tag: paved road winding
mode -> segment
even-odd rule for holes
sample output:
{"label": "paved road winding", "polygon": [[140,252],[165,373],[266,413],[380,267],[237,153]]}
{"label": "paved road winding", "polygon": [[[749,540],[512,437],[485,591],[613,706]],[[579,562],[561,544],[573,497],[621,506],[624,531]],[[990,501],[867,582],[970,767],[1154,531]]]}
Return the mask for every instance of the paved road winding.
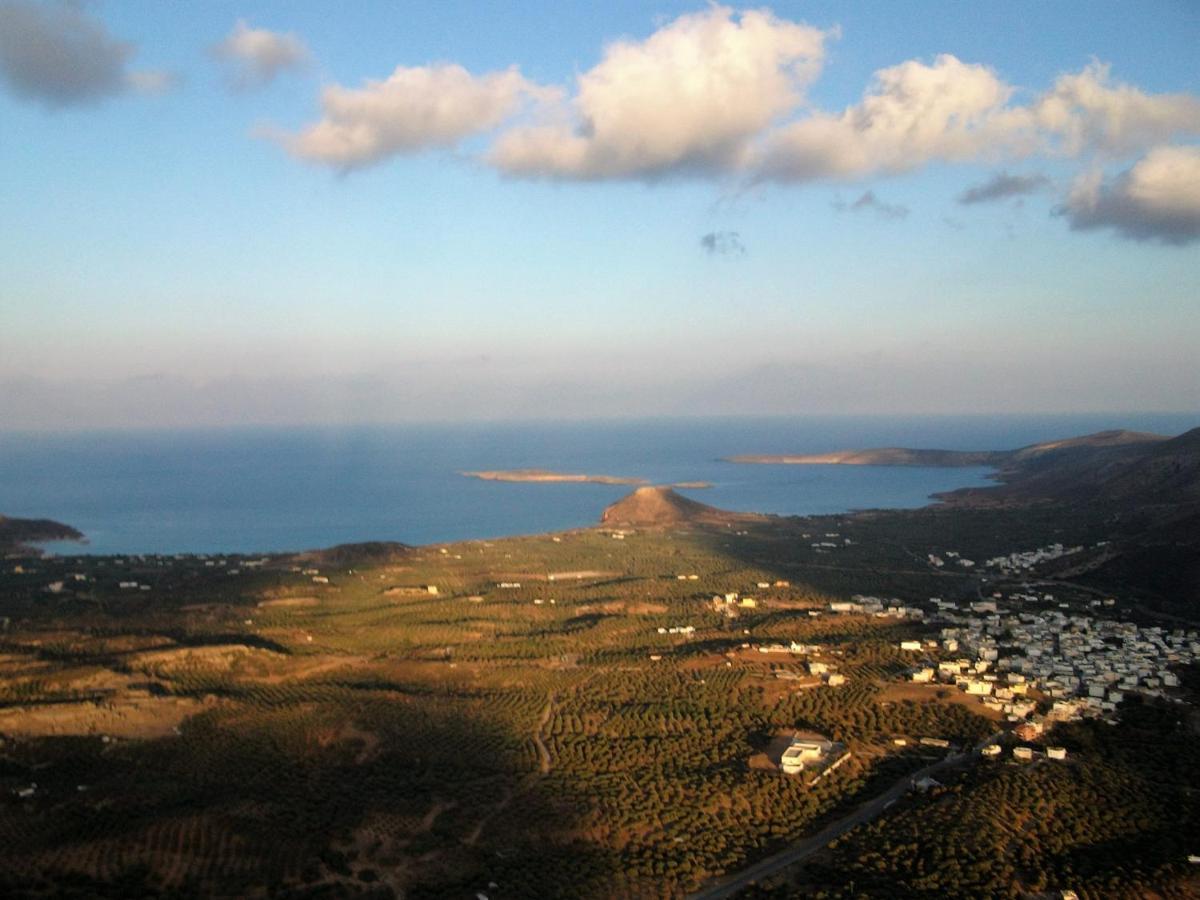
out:
{"label": "paved road winding", "polygon": [[829,845],[834,839],[880,815],[889,805],[910,790],[913,782],[941,771],[969,764],[978,760],[981,747],[999,738],[999,733],[985,738],[967,752],[946,757],[898,780],[885,793],[867,801],[845,816],[827,826],[815,835],[797,842],[785,850],[744,869],[716,880],[689,896],[689,900],[719,900],[730,897],[759,880],[770,876],[806,860]]}

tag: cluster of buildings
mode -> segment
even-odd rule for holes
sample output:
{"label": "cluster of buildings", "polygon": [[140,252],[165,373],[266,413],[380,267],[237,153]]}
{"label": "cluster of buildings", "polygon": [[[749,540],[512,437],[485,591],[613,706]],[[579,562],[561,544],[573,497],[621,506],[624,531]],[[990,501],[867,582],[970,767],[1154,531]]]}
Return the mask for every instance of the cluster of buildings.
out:
{"label": "cluster of buildings", "polygon": [[834,601],[829,604],[829,612],[846,615],[857,614],[866,614],[881,618],[888,617],[917,619],[924,619],[925,613],[921,608],[904,604],[895,598],[889,599],[854,594],[850,601]]}
{"label": "cluster of buildings", "polygon": [[[124,591],[151,591],[152,585],[128,576],[137,573],[147,573],[154,569],[169,568],[179,563],[199,564],[208,569],[220,569],[225,575],[236,576],[247,570],[259,569],[270,561],[267,557],[255,558],[212,556],[205,554],[137,554],[124,557],[106,557],[86,558],[87,572],[71,571],[63,572],[63,568],[84,563],[83,557],[52,557],[41,562],[58,577],[46,583],[42,589],[46,593],[58,595],[77,593],[88,589],[86,585],[107,582],[106,574],[117,578],[116,587]],[[25,563],[12,565],[11,573],[15,575],[39,575],[43,569]],[[300,567],[293,567],[292,572],[301,572]],[[121,575],[113,570],[126,570]]]}
{"label": "cluster of buildings", "polygon": [[667,627],[661,626],[657,628],[657,634],[686,635],[690,635],[696,632],[695,626],[690,625],[684,626],[671,626]]}
{"label": "cluster of buildings", "polygon": [[[827,553],[831,550],[852,545],[853,541],[849,538],[843,538],[838,532],[824,533],[824,540],[813,541],[810,546],[814,550],[819,553]],[[806,534],[802,536],[807,538],[811,536]]]}
{"label": "cluster of buildings", "polygon": [[[65,579],[50,582],[43,590],[53,594],[58,594],[63,592],[68,587],[68,581],[75,583],[86,583],[89,579],[85,574],[79,573],[69,573]],[[18,572],[23,571],[19,565],[13,571]]]}
{"label": "cluster of buildings", "polygon": [[[810,659],[805,665],[808,675],[820,679],[824,684],[834,687],[844,685],[847,679],[845,675],[836,671],[836,664],[820,660]],[[786,653],[794,656],[815,654],[821,652],[823,648],[819,645],[807,645],[793,641],[788,644],[776,643],[759,645],[756,650],[762,654]],[[777,671],[775,677],[790,680],[801,680],[801,676],[793,671]],[[751,647],[748,643],[742,645],[744,649]]]}
{"label": "cluster of buildings", "polygon": [[975,561],[968,558],[962,557],[958,551],[944,551],[944,557],[932,553],[928,554],[928,563],[935,568],[943,568],[947,563],[947,558],[963,568],[973,568],[975,565]]}
{"label": "cluster of buildings", "polygon": [[757,600],[750,596],[741,596],[739,592],[728,592],[722,595],[713,595],[711,602],[714,611],[722,612],[728,618],[736,618],[740,609],[753,609],[757,607]]}
{"label": "cluster of buildings", "polygon": [[1174,668],[1200,660],[1200,632],[1095,618],[1059,610],[1013,611],[993,608],[981,615],[963,615],[941,610],[941,617],[951,624],[941,630],[941,650],[962,655],[918,668],[911,676],[914,681],[950,681],[968,693],[980,696],[986,705],[1015,719],[1026,718],[1036,707],[1031,690],[1051,701],[1050,720],[1111,715],[1128,691],[1159,696],[1180,683]]}
{"label": "cluster of buildings", "polygon": [[[1068,752],[1065,748],[1057,746],[1048,746],[1042,752],[1036,748],[1022,745],[1018,745],[1011,748],[1011,757],[1019,761],[1030,761],[1043,756],[1048,760],[1063,761],[1067,759]],[[986,758],[999,758],[1004,751],[999,743],[991,743],[981,748],[980,753]]]}
{"label": "cluster of buildings", "polygon": [[1012,553],[1007,556],[998,556],[985,561],[984,566],[1006,573],[1010,573],[1030,570],[1038,564],[1046,561],[1053,560],[1082,551],[1084,547],[1080,546],[1065,547],[1062,543],[1055,543],[1048,546],[1029,551],[1017,552]]}
{"label": "cluster of buildings", "polygon": [[[740,609],[756,609],[759,601],[753,596],[743,595],[736,590],[722,594],[713,595],[711,599],[712,608],[717,612],[721,612],[728,618],[736,618]],[[790,587],[790,582],[785,580],[775,580],[774,582],[760,581],[755,584],[758,589],[765,590]],[[677,578],[691,580],[697,577],[692,575],[678,575]]]}

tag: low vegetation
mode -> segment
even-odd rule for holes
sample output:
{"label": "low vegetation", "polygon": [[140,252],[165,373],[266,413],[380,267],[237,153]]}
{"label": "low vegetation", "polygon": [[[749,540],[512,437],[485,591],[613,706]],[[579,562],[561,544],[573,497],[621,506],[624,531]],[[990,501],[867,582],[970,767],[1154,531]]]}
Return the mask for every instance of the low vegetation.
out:
{"label": "low vegetation", "polygon": [[[918,744],[922,736],[967,746],[998,729],[993,717],[933,689],[915,696],[894,690],[910,662],[896,643],[930,632],[920,622],[828,613],[828,603],[860,592],[911,600],[977,597],[977,574],[932,569],[926,556],[950,547],[980,558],[1009,550],[1019,529],[1022,546],[1094,542],[1104,523],[1038,511],[930,511],[898,519],[880,514],[789,521],[742,517],[680,521],[651,530],[625,524],[564,534],[421,548],[375,544],[295,557],[9,558],[0,576],[0,891],[7,896],[302,896],[676,897],[778,851],[882,792],[946,752]],[[1003,884],[1118,889],[1152,880],[1167,896],[1186,875],[1177,863],[1193,809],[1191,768],[1135,767],[1135,748],[1158,742],[1191,761],[1177,727],[1160,717],[1140,732],[1081,727],[1060,737],[1073,752],[1070,766],[983,766],[853,832],[800,877],[804,888],[834,896],[991,896]],[[820,733],[850,754],[823,778],[783,775],[778,766],[779,741],[796,730]],[[757,648],[790,641],[816,646],[846,682],[832,687],[809,675],[800,657]],[[711,599],[731,591],[756,601],[728,609]]]}

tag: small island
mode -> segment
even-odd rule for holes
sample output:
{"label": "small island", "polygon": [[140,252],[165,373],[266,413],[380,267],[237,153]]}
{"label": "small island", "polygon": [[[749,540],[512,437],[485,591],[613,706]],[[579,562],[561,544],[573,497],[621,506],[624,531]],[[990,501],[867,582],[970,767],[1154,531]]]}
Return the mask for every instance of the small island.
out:
{"label": "small island", "polygon": [[[587,483],[609,485],[625,485],[640,486],[649,484],[648,480],[635,477],[564,473],[537,469],[466,471],[458,473],[466,477],[489,481],[528,483]],[[707,489],[713,486],[709,481],[686,481],[671,484],[666,487],[678,489]]]}
{"label": "small island", "polygon": [[459,474],[467,477],[490,481],[538,483],[589,483],[613,485],[642,485],[648,483],[645,479],[630,477],[582,474],[562,473],[537,469],[466,471]]}

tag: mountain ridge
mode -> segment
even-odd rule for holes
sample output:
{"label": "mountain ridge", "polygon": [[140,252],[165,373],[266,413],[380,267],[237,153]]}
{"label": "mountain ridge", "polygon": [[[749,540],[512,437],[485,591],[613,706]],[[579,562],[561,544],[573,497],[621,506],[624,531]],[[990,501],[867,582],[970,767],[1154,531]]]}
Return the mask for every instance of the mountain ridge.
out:
{"label": "mountain ridge", "polygon": [[1098,448],[1157,442],[1171,440],[1167,436],[1119,429],[1113,429],[1082,436],[1037,443],[1010,450],[961,450],[891,447],[835,451],[816,454],[793,454],[771,455],[749,454],[726,457],[724,461],[747,464],[771,464],[814,465],[818,464],[934,467],[1002,466],[1015,461],[1021,461],[1084,447]]}

